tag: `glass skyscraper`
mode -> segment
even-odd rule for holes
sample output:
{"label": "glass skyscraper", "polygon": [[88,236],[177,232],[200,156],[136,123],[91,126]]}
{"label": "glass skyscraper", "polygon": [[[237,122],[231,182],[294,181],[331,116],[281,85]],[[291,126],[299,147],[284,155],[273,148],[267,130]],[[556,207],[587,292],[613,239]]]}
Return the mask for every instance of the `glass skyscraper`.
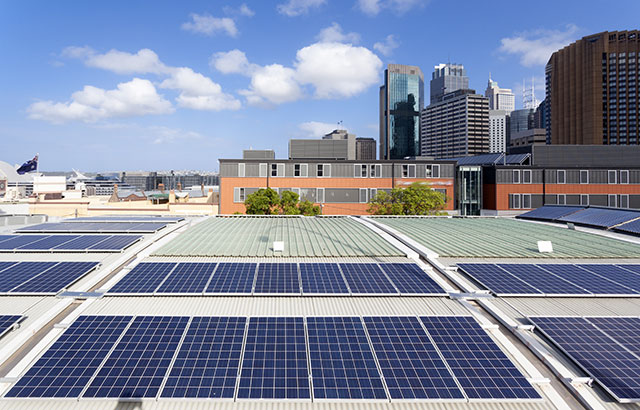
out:
{"label": "glass skyscraper", "polygon": [[400,159],[410,156],[420,156],[420,111],[424,104],[424,78],[420,67],[394,64],[389,64],[384,77],[384,85],[380,87],[380,159]]}
{"label": "glass skyscraper", "polygon": [[469,89],[469,80],[463,65],[459,64],[448,64],[440,64],[434,67],[434,71],[430,83],[430,103],[432,104],[441,101],[444,95],[463,89]]}

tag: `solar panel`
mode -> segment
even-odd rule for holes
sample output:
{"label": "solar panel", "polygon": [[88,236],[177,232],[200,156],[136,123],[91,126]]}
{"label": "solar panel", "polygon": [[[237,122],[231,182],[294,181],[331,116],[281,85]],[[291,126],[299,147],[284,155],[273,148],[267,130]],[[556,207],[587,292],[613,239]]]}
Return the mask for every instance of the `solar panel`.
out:
{"label": "solar panel", "polygon": [[153,293],[156,289],[174,268],[177,263],[154,263],[140,263],[136,266],[107,292],[108,294],[123,293]]}
{"label": "solar panel", "polygon": [[109,235],[75,235],[75,239],[60,245],[52,246],[52,249],[57,250],[85,250],[90,248],[112,237]]}
{"label": "solar panel", "polygon": [[381,263],[379,265],[400,292],[402,294],[432,294],[443,295],[447,292],[431,278],[418,266],[412,263]]}
{"label": "solar panel", "polygon": [[179,263],[162,284],[156,291],[158,293],[180,293],[185,294],[189,293],[196,294],[201,294],[204,290],[216,267],[217,263]]}
{"label": "solar panel", "polygon": [[302,287],[304,294],[349,294],[349,290],[337,264],[333,263],[299,263]]}
{"label": "solar panel", "polygon": [[146,216],[142,215],[134,216],[110,216],[107,215],[103,216],[79,217],[77,218],[65,219],[64,222],[147,222],[145,221],[154,222],[168,222],[172,223],[181,221],[185,219],[184,217],[160,216]]}
{"label": "solar panel", "polygon": [[387,395],[363,326],[361,320],[356,317],[308,317],[307,322],[313,393],[314,399],[386,399]]}
{"label": "solar panel", "polygon": [[75,282],[97,266],[99,262],[61,262],[34,278],[13,289],[10,293],[25,293],[29,294],[40,293],[47,293],[54,294],[67,287],[71,284]]}
{"label": "solar panel", "polygon": [[613,228],[614,231],[623,232],[623,233],[640,234],[640,219],[626,223],[622,224]]}
{"label": "solar panel", "polygon": [[293,263],[260,263],[257,270],[254,293],[261,293],[274,294],[272,293],[300,294],[300,285],[297,264]]}
{"label": "solar panel", "polygon": [[635,401],[640,400],[640,359],[626,350],[612,339],[585,319],[580,317],[528,317],[534,325],[573,360],[619,401]]}
{"label": "solar panel", "polygon": [[498,295],[542,295],[542,292],[520,279],[510,274],[496,265],[492,264],[460,263],[458,267],[487,289]]}
{"label": "solar panel", "polygon": [[0,292],[8,292],[25,282],[35,277],[48,269],[52,268],[58,262],[21,262],[10,267],[4,270],[0,276]]}
{"label": "solar panel", "polygon": [[543,269],[533,264],[498,264],[499,267],[505,270],[512,275],[526,282],[530,285],[536,288],[547,295],[591,295],[588,291]]}
{"label": "solar panel", "polygon": [[524,376],[473,318],[464,316],[431,316],[421,318],[427,330],[469,399],[491,399],[495,400],[528,399],[541,399],[541,397]]}
{"label": "solar panel", "polygon": [[640,291],[640,276],[623,268],[610,264],[578,264],[578,266],[595,274],[632,289],[637,293]]}
{"label": "solar panel", "polygon": [[0,262],[0,272],[1,272],[6,269],[18,263],[19,262]]}
{"label": "solar panel", "polygon": [[23,317],[20,315],[0,315],[0,337],[4,336],[7,333],[12,329],[13,325],[19,321]]}
{"label": "solar panel", "polygon": [[543,265],[537,265],[542,268],[551,272],[565,279],[577,284],[581,287],[592,293],[602,295],[606,294],[615,295],[621,295],[636,294],[638,293],[629,288],[592,273],[576,265],[566,264],[547,264]]}
{"label": "solar panel", "polygon": [[365,324],[376,356],[384,377],[391,399],[417,399],[466,400],[451,373],[446,366],[440,355],[416,317],[364,317]]}
{"label": "solar panel", "polygon": [[125,249],[131,245],[139,240],[143,236],[137,235],[113,235],[105,240],[90,247],[87,249],[94,250],[121,250]]}
{"label": "solar panel", "polygon": [[194,317],[190,324],[183,342],[177,355],[160,397],[173,398],[181,397],[198,398],[233,398],[234,396],[245,330],[246,318],[242,317]]}
{"label": "solar panel", "polygon": [[569,215],[582,210],[586,207],[562,206],[550,206],[546,205],[544,206],[516,216],[516,218],[527,219],[552,221],[567,215]]}
{"label": "solar panel", "polygon": [[572,214],[564,216],[558,219],[560,221],[598,227],[602,228],[606,228],[626,222],[640,217],[640,213],[635,211],[603,208],[586,208],[585,210]]}
{"label": "solar panel", "polygon": [[237,399],[310,399],[309,376],[305,340],[304,323],[302,317],[252,317],[249,321],[237,394]]}
{"label": "solar panel", "polygon": [[20,250],[47,250],[66,243],[78,237],[75,235],[56,235],[54,236],[50,236],[42,240],[34,242],[29,243],[19,247]]}
{"label": "solar panel", "polygon": [[640,318],[636,317],[587,317],[586,319],[625,348],[640,358]]}
{"label": "solar panel", "polygon": [[80,233],[84,232],[97,233],[152,233],[167,226],[167,222],[157,221],[159,222],[72,222],[46,223],[24,227],[16,230],[16,232],[67,233]]}
{"label": "solar panel", "polygon": [[5,250],[14,250],[23,246],[29,244],[39,241],[49,237],[49,235],[15,235],[11,238],[0,242],[0,249]]}
{"label": "solar panel", "polygon": [[0,235],[0,242],[2,242],[13,238],[17,236],[13,235]]}
{"label": "solar panel", "polygon": [[81,316],[76,320],[28,371],[22,376],[5,397],[28,397],[32,398],[57,397],[65,397],[72,398],[79,397],[82,391],[117,341],[131,320],[132,316]]}
{"label": "solar panel", "polygon": [[87,398],[153,398],[158,394],[173,357],[189,321],[189,317],[140,316],[135,318],[123,336],[89,385],[82,397]]}
{"label": "solar panel", "polygon": [[251,294],[254,280],[257,263],[219,263],[218,266],[206,288],[205,293],[214,293],[218,294],[223,293]]}
{"label": "solar panel", "polygon": [[340,266],[352,294],[398,294],[397,290],[377,264],[373,263],[341,263]]}

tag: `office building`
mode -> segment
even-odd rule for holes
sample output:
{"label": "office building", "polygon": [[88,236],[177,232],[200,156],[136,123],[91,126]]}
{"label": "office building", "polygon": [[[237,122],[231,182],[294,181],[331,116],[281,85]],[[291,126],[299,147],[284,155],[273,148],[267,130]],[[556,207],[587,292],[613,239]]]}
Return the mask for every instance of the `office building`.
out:
{"label": "office building", "polygon": [[485,91],[485,95],[489,100],[489,110],[502,110],[507,112],[507,114],[515,109],[515,97],[511,89],[500,88],[497,82],[492,80],[490,76],[487,87]]}
{"label": "office building", "polygon": [[534,128],[535,110],[527,108],[525,109],[521,109],[515,110],[510,113],[510,128],[509,132],[512,135],[516,133]]}
{"label": "office building", "polygon": [[523,130],[510,135],[508,149],[509,153],[514,153],[518,152],[518,148],[523,147],[528,147],[534,145],[546,145],[546,130],[542,128],[530,128],[532,129]]}
{"label": "office building", "polygon": [[440,64],[434,67],[434,71],[430,83],[430,104],[441,100],[444,95],[463,89],[469,89],[469,79],[467,76],[463,65],[459,64],[449,64]]}
{"label": "office building", "polygon": [[494,153],[506,152],[509,129],[509,115],[507,110],[495,110],[489,109],[489,152]]}
{"label": "office building", "polygon": [[357,137],[356,140],[356,160],[376,160],[376,142],[374,138],[362,137]]}
{"label": "office building", "polygon": [[560,144],[635,145],[639,143],[638,119],[640,115],[638,91],[640,76],[638,62],[640,54],[639,30],[604,32],[585,37],[552,54],[546,68],[546,92],[549,103],[550,124],[547,130],[550,144]]}
{"label": "office building", "polygon": [[420,67],[395,64],[389,64],[384,74],[384,85],[380,86],[379,103],[379,115],[380,159],[401,159],[407,157],[420,155],[420,111],[424,104],[424,77]]}
{"label": "office building", "polygon": [[289,159],[321,159],[352,160],[356,159],[356,135],[349,133],[345,130],[335,130],[330,133],[325,135],[322,139],[290,139],[289,144]]}
{"label": "office building", "polygon": [[489,152],[489,114],[488,99],[481,95],[476,94],[474,90],[465,89],[444,95],[439,102],[433,103],[422,110],[420,118],[421,124],[421,151],[423,156],[431,156],[437,158],[452,158]]}

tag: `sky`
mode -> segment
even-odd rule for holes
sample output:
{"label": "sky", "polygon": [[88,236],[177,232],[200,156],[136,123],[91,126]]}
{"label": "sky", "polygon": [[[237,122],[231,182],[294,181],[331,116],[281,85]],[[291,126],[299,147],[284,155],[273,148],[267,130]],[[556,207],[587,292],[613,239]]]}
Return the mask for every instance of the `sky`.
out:
{"label": "sky", "polygon": [[603,1],[546,1],[340,0],[102,1],[33,1],[4,0],[0,4],[0,160],[19,165],[39,153],[40,170],[100,172],[130,170],[183,170],[218,171],[218,158],[240,158],[244,149],[275,149],[277,158],[286,158],[289,138],[316,138],[336,128],[345,128],[358,136],[378,138],[378,93],[387,63],[418,65],[425,75],[426,105],[433,66],[445,62],[464,64],[470,79],[470,87],[483,94],[489,77],[516,93],[516,108],[521,107],[523,82],[534,84],[538,100],[544,99],[544,66],[552,52],[584,36],[603,31],[639,29],[640,0],[620,0],[615,7],[603,7]]}

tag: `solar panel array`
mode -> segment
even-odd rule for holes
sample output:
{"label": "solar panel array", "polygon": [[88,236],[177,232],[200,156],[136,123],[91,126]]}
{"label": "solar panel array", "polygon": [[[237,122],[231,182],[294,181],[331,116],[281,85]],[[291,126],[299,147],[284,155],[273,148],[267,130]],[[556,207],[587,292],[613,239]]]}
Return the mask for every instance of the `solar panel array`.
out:
{"label": "solar panel array", "polygon": [[144,262],[137,265],[115,285],[109,290],[108,294],[219,294],[290,295],[344,295],[357,294],[406,295],[446,295],[445,290],[416,265],[408,263],[233,263],[205,263]]}
{"label": "solar panel array", "polygon": [[637,220],[636,220],[619,225],[613,228],[614,231],[625,233],[632,234],[640,235],[640,219],[639,219]]}
{"label": "solar panel array", "polygon": [[81,316],[73,323],[12,387],[4,397],[129,398],[196,398],[294,400],[452,400],[542,400],[540,396],[491,338],[472,317],[250,317],[110,316]]}
{"label": "solar panel array", "polygon": [[640,265],[608,264],[484,264],[462,263],[457,266],[481,285],[495,294],[501,296],[588,296],[592,295],[603,296],[627,296],[640,297]]}
{"label": "solar panel array", "polygon": [[558,221],[566,222],[603,228],[608,228],[640,217],[640,212],[627,210],[600,208],[593,208],[589,207],[579,212],[574,213],[558,218]]}
{"label": "solar panel array", "polygon": [[173,223],[183,221],[185,217],[167,216],[139,215],[125,216],[117,216],[105,215],[103,216],[99,216],[81,217],[66,219],[63,222],[162,222]]}
{"label": "solar panel array", "polygon": [[559,348],[563,351],[620,402],[640,402],[640,357],[638,349],[638,338],[640,334],[640,318],[636,317],[529,317],[533,324]]}
{"label": "solar panel array", "polygon": [[553,221],[564,216],[566,216],[585,209],[585,207],[579,206],[552,206],[546,205],[541,207],[540,207],[516,216],[516,218],[538,220],[549,221]]}
{"label": "solar panel array", "polygon": [[73,222],[45,223],[24,227],[16,230],[17,233],[153,233],[165,227],[169,222],[158,222]]}
{"label": "solar panel array", "polygon": [[6,235],[0,236],[0,252],[110,252],[119,252],[125,249],[143,237],[139,235],[33,235]]}
{"label": "solar panel array", "polygon": [[0,272],[0,293],[9,295],[30,294],[55,294],[72,284],[84,276],[98,265],[98,262],[10,262],[10,265],[4,264],[0,265],[0,268],[4,267]]}
{"label": "solar panel array", "polygon": [[17,323],[22,319],[23,315],[0,315],[0,337],[4,336],[4,334],[8,333],[13,327]]}

